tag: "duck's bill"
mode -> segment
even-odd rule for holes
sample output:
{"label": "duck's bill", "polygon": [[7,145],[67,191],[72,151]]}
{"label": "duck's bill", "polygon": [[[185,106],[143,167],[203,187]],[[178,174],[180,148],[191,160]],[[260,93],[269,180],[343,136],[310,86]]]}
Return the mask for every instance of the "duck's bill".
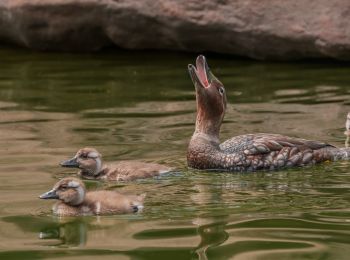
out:
{"label": "duck's bill", "polygon": [[188,70],[192,80],[196,88],[200,87],[204,88],[208,88],[211,82],[215,77],[211,72],[204,56],[203,55],[199,55],[196,60],[196,66],[195,66],[191,64],[188,65]]}
{"label": "duck's bill", "polygon": [[79,166],[78,161],[77,163],[77,158],[74,157],[74,158],[64,161],[63,160],[60,164],[60,166],[64,167],[73,168],[78,168]]}
{"label": "duck's bill", "polygon": [[55,190],[51,190],[47,192],[40,195],[39,198],[42,199],[58,199],[58,196]]}

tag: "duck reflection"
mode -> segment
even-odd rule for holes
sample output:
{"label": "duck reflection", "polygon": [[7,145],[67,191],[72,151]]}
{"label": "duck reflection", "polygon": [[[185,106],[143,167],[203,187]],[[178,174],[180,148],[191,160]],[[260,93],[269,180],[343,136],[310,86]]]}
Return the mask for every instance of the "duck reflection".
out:
{"label": "duck reflection", "polygon": [[350,145],[350,111],[347,115],[347,119],[345,125],[346,131],[344,133],[346,136],[345,146],[347,149]]}
{"label": "duck reflection", "polygon": [[129,225],[125,222],[129,222],[132,215],[124,216],[123,218],[107,217],[67,217],[45,216],[12,216],[0,218],[2,221],[13,224],[20,230],[20,238],[25,234],[31,234],[30,237],[37,237],[41,242],[40,244],[44,246],[57,247],[87,247],[89,243],[96,246],[103,246],[106,242],[114,244],[119,242],[121,238],[126,240],[131,231]]}
{"label": "duck reflection", "polygon": [[53,246],[80,247],[85,245],[87,241],[87,237],[88,229],[93,222],[93,218],[64,218],[41,216],[9,216],[1,219],[2,221],[13,224],[21,230],[22,234],[30,234],[37,235],[39,239],[46,240],[50,243],[44,245]]}
{"label": "duck reflection", "polygon": [[[197,233],[200,237],[200,242],[194,251],[197,255],[199,260],[204,260],[208,259],[207,255],[207,251],[209,248],[218,246],[225,242],[229,238],[229,234],[225,231],[225,227],[227,223],[226,218],[227,220],[228,214],[222,214],[219,216],[214,216],[204,217],[200,215],[193,219],[192,223],[197,226]],[[198,192],[191,195],[191,199],[197,206],[202,207],[206,207],[206,205],[211,205],[215,204],[221,208],[225,208],[225,201],[223,197],[223,193],[224,191],[221,186],[211,185],[209,184],[215,183],[218,176],[209,175],[210,181],[207,183],[204,182],[200,183],[194,183],[194,189]],[[215,215],[215,212],[211,212],[211,213]]]}
{"label": "duck reflection", "polygon": [[81,247],[85,245],[87,241],[87,235],[88,225],[87,221],[82,218],[77,218],[79,219],[75,219],[68,221],[64,221],[60,220],[59,223],[55,223],[51,226],[47,226],[40,231],[39,236],[40,239],[50,240],[55,239],[61,241],[53,245],[58,246]]}
{"label": "duck reflection", "polygon": [[223,243],[229,238],[229,234],[225,231],[226,222],[216,222],[218,223],[214,223],[206,225],[200,226],[198,229],[198,234],[199,234],[201,238],[201,242],[200,243],[195,251],[198,256],[199,260],[204,260],[208,259],[207,254],[207,250],[211,247],[219,246]]}

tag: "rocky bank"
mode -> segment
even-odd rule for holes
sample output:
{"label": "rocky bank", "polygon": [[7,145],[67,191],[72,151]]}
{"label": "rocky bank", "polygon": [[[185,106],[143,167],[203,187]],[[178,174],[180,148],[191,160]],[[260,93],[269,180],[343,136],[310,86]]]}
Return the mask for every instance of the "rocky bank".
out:
{"label": "rocky bank", "polygon": [[328,57],[344,60],[350,60],[350,0],[296,0],[292,1],[280,0],[263,1],[259,0],[115,0],[1,0],[0,5],[0,41],[18,45],[37,50],[74,51],[95,51],[113,45],[127,49],[160,49],[199,52],[207,51],[244,56],[256,59],[288,59]]}

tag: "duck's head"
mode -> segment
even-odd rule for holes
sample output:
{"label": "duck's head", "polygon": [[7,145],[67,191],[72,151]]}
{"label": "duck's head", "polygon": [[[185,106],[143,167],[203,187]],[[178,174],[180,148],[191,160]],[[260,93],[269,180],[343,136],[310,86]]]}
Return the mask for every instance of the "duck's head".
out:
{"label": "duck's head", "polygon": [[93,177],[99,173],[102,169],[102,157],[101,155],[96,149],[92,148],[83,148],[78,151],[74,157],[68,160],[61,162],[60,165],[64,167],[79,168],[81,169],[81,175],[83,175],[83,177]]}
{"label": "duck's head", "polygon": [[55,184],[53,188],[49,191],[39,196],[40,199],[56,199],[60,200],[69,205],[76,206],[82,203],[85,197],[85,193],[86,191],[85,186],[82,181],[76,178],[70,177],[61,180]]}
{"label": "duck's head", "polygon": [[216,135],[218,136],[221,124],[224,117],[227,102],[225,89],[223,85],[214,75],[210,70],[205,58],[202,54],[196,58],[196,66],[189,64],[188,66],[188,70],[196,90],[197,112],[196,131],[204,133],[211,135]]}

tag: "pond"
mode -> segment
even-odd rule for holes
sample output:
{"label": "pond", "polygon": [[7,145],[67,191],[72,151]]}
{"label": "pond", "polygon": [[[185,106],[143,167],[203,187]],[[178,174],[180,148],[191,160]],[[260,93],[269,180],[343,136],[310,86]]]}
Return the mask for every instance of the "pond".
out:
{"label": "pond", "polygon": [[[350,162],[325,163],[317,166],[270,172],[244,173],[224,173],[197,171],[186,167],[186,147],[194,129],[195,107],[194,88],[187,72],[187,64],[194,62],[196,55],[170,52],[133,52],[112,50],[91,54],[40,53],[6,47],[0,47],[0,259],[109,259],[348,259],[350,252]],[[229,103],[221,135],[222,140],[244,133],[269,132],[325,141],[338,146],[344,146],[344,127],[346,115],[350,108],[350,64],[325,61],[282,63],[266,63],[209,54],[207,58],[214,74],[225,84]],[[177,171],[158,178],[122,183],[85,182],[89,190],[100,189],[116,190],[127,193],[147,193],[144,210],[141,214],[71,218],[56,218],[50,211],[53,201],[38,200],[38,195],[48,190],[61,177],[74,175],[76,171],[58,167],[59,162],[70,157],[80,148],[85,146],[96,147],[107,161],[127,159],[161,163],[176,167]]]}

